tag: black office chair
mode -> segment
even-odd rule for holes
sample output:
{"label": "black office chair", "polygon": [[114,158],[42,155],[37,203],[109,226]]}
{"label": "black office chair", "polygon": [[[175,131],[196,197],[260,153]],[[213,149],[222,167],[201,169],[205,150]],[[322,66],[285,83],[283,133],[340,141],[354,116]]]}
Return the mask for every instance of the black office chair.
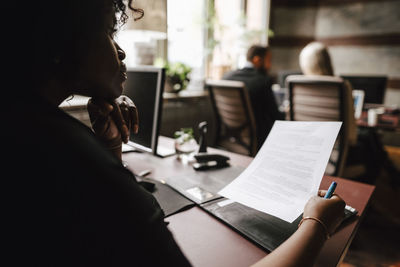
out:
{"label": "black office chair", "polygon": [[209,92],[212,104],[216,117],[217,131],[215,144],[219,147],[234,152],[251,156],[255,156],[257,149],[256,126],[249,96],[244,83],[239,81],[217,80],[207,80],[205,85]]}

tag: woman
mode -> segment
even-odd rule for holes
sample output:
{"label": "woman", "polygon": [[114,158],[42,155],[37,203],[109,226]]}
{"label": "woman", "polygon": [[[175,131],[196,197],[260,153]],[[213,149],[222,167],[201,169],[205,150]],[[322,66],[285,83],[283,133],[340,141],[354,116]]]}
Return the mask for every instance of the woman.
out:
{"label": "woman", "polygon": [[[27,49],[33,56],[33,60],[27,62],[32,73],[26,83],[20,84],[15,91],[20,105],[15,109],[15,103],[6,104],[8,109],[14,112],[4,119],[8,129],[6,151],[9,159],[3,171],[10,174],[12,184],[8,187],[10,212],[5,216],[12,227],[7,228],[11,238],[8,246],[20,256],[13,258],[13,262],[26,261],[31,265],[78,266],[88,265],[123,266],[191,266],[178,247],[163,220],[163,213],[155,199],[137,183],[133,174],[123,167],[120,160],[121,142],[126,141],[130,127],[137,131],[137,118],[133,103],[128,99],[120,96],[126,76],[123,61],[125,54],[112,37],[118,23],[126,19],[125,10],[129,8],[136,12],[137,18],[142,17],[142,11],[133,7],[130,0],[127,6],[121,0],[58,0],[56,9],[52,0],[33,2],[32,7],[24,6],[34,18],[22,17],[31,28],[31,44]],[[293,236],[279,248],[258,264],[262,266],[311,266],[328,234],[334,232],[343,215],[344,203],[336,194],[330,200],[315,196],[307,203],[304,213],[307,217]],[[88,107],[93,125],[94,132],[59,109],[58,105],[66,98],[74,93],[91,97]],[[14,159],[21,156],[21,150],[25,158],[22,164]]]}

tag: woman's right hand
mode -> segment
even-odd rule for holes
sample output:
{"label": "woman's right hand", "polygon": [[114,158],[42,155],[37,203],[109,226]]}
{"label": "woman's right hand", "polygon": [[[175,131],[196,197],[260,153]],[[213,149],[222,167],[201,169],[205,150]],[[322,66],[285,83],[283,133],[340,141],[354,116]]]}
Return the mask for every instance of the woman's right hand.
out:
{"label": "woman's right hand", "polygon": [[91,98],[88,102],[87,107],[93,129],[97,136],[106,144],[108,143],[121,144],[121,142],[128,143],[131,129],[136,134],[138,131],[138,113],[135,105],[132,100],[125,96],[121,95],[120,97],[111,101],[103,100],[105,99]]}
{"label": "woman's right hand", "polygon": [[325,190],[320,190],[318,193],[319,196],[315,196],[311,198],[307,203],[304,210],[303,217],[313,217],[321,220],[326,226],[330,234],[334,233],[336,229],[340,224],[343,219],[344,215],[345,202],[336,194],[335,194],[329,199],[322,198],[325,196],[326,192]]}
{"label": "woman's right hand", "polygon": [[115,154],[119,158],[121,158],[121,154],[122,142],[126,143],[128,142],[131,130],[136,134],[138,131],[138,113],[135,105],[132,100],[123,95],[113,100],[107,100],[96,98],[91,98],[88,102],[87,108],[94,132],[107,148]]}
{"label": "woman's right hand", "polygon": [[[319,191],[319,196],[315,196],[311,197],[305,206],[303,217],[310,217],[315,219],[304,220],[295,233],[267,256],[253,266],[261,267],[272,266],[276,267],[285,266],[314,266],[315,261],[328,235],[333,234],[343,219],[345,203],[339,196],[335,194],[329,199],[323,199],[327,191]],[[319,220],[328,228],[324,229],[325,227],[320,225]]]}

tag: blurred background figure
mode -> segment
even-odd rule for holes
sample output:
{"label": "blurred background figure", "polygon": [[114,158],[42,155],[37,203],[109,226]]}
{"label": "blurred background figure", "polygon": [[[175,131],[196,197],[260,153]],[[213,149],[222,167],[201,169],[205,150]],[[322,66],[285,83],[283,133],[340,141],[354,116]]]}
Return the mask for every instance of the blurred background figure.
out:
{"label": "blurred background figure", "polygon": [[[363,172],[355,176],[349,174],[352,179],[358,180],[369,183],[374,184],[382,169],[384,167],[394,181],[398,183],[399,172],[391,162],[377,133],[369,128],[358,128],[355,119],[352,92],[353,88],[346,79],[344,82],[345,86],[344,97],[345,109],[348,110],[346,118],[344,118],[346,124],[349,128],[348,141],[350,146],[348,151],[346,163],[346,167],[357,165],[363,166]],[[303,48],[299,56],[299,64],[304,75],[308,76],[312,75],[335,76],[331,61],[330,55],[326,46],[319,42],[312,42]]]}
{"label": "blurred background figure", "polygon": [[[334,76],[334,72],[332,64],[330,55],[326,46],[319,42],[312,42],[305,46],[302,50],[299,57],[299,63],[302,71],[304,75],[313,75]],[[346,87],[344,96],[345,106],[350,112],[346,112],[347,116],[348,126],[350,128],[349,135],[349,144],[355,144],[357,139],[357,127],[355,122],[354,113],[353,101],[352,94],[352,88],[349,82],[345,81],[345,85]]]}
{"label": "blurred background figure", "polygon": [[223,79],[240,81],[244,82],[248,90],[253,111],[255,117],[257,132],[257,139],[258,149],[260,148],[268,135],[275,120],[282,120],[285,118],[285,114],[279,111],[275,98],[271,88],[272,80],[268,73],[271,66],[271,54],[267,46],[253,45],[248,49],[247,56],[247,61],[244,68],[235,70],[227,73],[223,76]]}

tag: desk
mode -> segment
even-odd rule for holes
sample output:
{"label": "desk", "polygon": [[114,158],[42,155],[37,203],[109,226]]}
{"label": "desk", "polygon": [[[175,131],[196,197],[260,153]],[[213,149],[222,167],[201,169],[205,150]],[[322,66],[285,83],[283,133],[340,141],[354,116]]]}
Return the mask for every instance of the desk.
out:
{"label": "desk", "polygon": [[[198,207],[194,207],[186,211],[170,216],[166,220],[170,222],[169,227],[184,253],[194,266],[249,266],[268,254],[229,227]],[[324,176],[321,185],[321,189],[327,189],[333,178],[339,185],[336,191],[347,203],[358,210],[360,217],[343,227],[326,242],[317,260],[316,266],[337,266],[343,258],[356,232],[375,187],[373,186],[339,178]],[[123,159],[135,174],[148,168],[152,170],[151,177],[161,179],[174,175],[183,175],[195,172],[191,166],[182,164],[175,156],[162,159],[146,153],[133,153],[123,154]],[[245,167],[252,161],[251,157],[220,150],[209,148],[209,152],[223,154],[231,157],[231,165]],[[162,136],[159,141],[163,146],[173,146],[173,140]]]}
{"label": "desk", "polygon": [[373,126],[368,125],[368,112],[369,111],[365,110],[362,112],[360,117],[356,122],[359,127],[378,129],[380,130],[399,131],[400,129],[400,114],[391,114],[392,110],[392,109],[385,108],[385,113],[378,116],[378,120],[377,125]]}

